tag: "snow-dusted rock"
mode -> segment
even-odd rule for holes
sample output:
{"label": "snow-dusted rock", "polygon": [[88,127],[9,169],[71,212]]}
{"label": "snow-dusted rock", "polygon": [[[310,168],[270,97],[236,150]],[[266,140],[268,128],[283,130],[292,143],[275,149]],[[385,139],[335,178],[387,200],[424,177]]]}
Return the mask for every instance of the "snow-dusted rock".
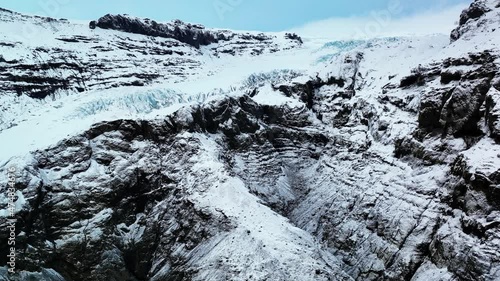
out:
{"label": "snow-dusted rock", "polygon": [[464,10],[460,16],[459,26],[451,32],[451,40],[453,41],[457,40],[463,36],[469,38],[473,37],[473,33],[480,31],[495,31],[496,27],[500,21],[498,8],[500,7],[500,2],[497,0],[475,0],[468,8]]}
{"label": "snow-dusted rock", "polygon": [[[194,78],[181,78],[197,87],[196,96],[162,89],[162,95],[125,93],[119,100],[63,104],[49,113],[77,108],[80,116],[99,111],[112,111],[114,102],[140,111],[165,95],[172,99],[199,101],[156,116],[132,119],[116,118],[102,121],[47,148],[42,147],[26,155],[2,160],[1,167],[18,166],[16,214],[18,219],[18,269],[22,272],[12,280],[240,280],[500,280],[500,192],[500,147],[498,143],[499,53],[497,7],[496,1],[477,0],[463,15],[455,42],[449,43],[449,35],[402,38],[386,38],[352,42],[329,42],[312,48],[304,39],[302,48],[283,51],[301,42],[292,34],[284,42],[265,34],[263,41],[235,32],[236,41],[226,41],[193,47],[168,34],[153,40],[179,44],[161,50],[178,50],[202,57],[214,55],[199,64],[214,67],[214,73],[192,68]],[[123,32],[169,32],[172,27],[189,28],[187,24],[176,22],[157,26],[146,20],[120,18],[117,30],[85,27],[77,32],[106,32],[110,44],[131,44],[147,37]],[[253,73],[242,81],[226,81],[231,73],[274,63],[275,71]],[[274,56],[261,55],[239,61],[252,52],[237,40],[248,40]],[[65,29],[62,44],[90,44],[66,41],[83,40]],[[32,24],[33,19],[7,13],[4,19]],[[0,238],[6,238],[5,212],[0,213]],[[138,70],[153,54],[137,56]],[[216,95],[208,95],[214,83],[222,85]],[[7,202],[4,193],[0,193],[0,209],[5,209]],[[0,244],[0,261],[4,261],[6,248]],[[191,25],[191,29],[209,33],[214,31]],[[15,126],[0,133],[0,138],[16,130]],[[151,50],[140,43],[134,52]],[[0,267],[0,278],[9,278],[5,269]],[[15,56],[12,52],[1,63],[11,62]],[[87,60],[86,53],[75,53]],[[117,84],[117,91],[128,89]],[[298,64],[289,63],[298,57]]]}

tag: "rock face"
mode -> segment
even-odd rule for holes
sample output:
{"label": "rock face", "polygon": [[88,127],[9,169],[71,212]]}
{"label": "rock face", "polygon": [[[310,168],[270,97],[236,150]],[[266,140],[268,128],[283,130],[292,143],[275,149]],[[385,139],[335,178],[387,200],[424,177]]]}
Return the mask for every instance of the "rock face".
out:
{"label": "rock face", "polygon": [[[0,168],[16,167],[17,267],[19,275],[8,275],[6,267],[0,267],[0,280],[84,280],[259,280],[329,280],[489,281],[500,280],[500,110],[499,43],[490,38],[497,27],[493,17],[500,10],[493,1],[478,0],[462,14],[459,37],[451,45],[446,34],[441,47],[435,37],[374,40],[335,54],[307,74],[290,71],[280,79],[258,74],[228,95],[208,102],[186,106],[156,118],[107,120],[47,148],[1,162]],[[153,23],[123,21],[118,29],[131,24],[145,32],[171,32],[169,24],[152,30]],[[213,43],[206,48],[189,47],[191,51],[210,50],[222,56],[222,45]],[[3,211],[0,222],[0,239],[5,240],[9,236]],[[6,264],[6,243],[0,245],[0,263]],[[3,191],[0,195],[0,211],[8,208]],[[418,57],[414,49],[428,50],[428,54]],[[1,173],[0,182],[7,181],[6,174]],[[288,40],[300,40],[293,33]]]}
{"label": "rock face", "polygon": [[[480,134],[480,119],[485,117],[481,108],[485,103],[487,93],[492,88],[491,83],[498,71],[498,66],[493,62],[498,58],[487,51],[483,53],[477,54],[469,54],[469,58],[457,60],[449,59],[443,62],[441,66],[437,68],[440,72],[436,72],[436,67],[419,73],[421,81],[435,79],[437,74],[441,76],[441,84],[446,86],[439,90],[431,89],[423,94],[419,115],[419,123],[421,128],[428,131],[433,131],[442,130],[445,134],[464,135],[475,135]],[[461,71],[454,72],[448,69],[461,67],[462,66],[472,66],[471,70],[465,72]]]}
{"label": "rock face", "polygon": [[168,38],[174,39],[192,46],[198,48],[203,45],[207,45],[218,42],[218,40],[227,40],[222,33],[218,34],[213,34],[205,30],[203,26],[197,25],[186,24],[181,21],[175,21],[171,24],[160,24],[155,21],[134,19],[121,15],[112,15],[108,14],[100,18],[97,22],[96,26],[100,28],[118,30],[130,33],[140,34],[150,36]]}
{"label": "rock face", "polygon": [[[500,106],[499,101],[500,95],[499,86],[498,84],[492,89],[491,89],[486,98],[486,104],[485,102],[486,110],[486,118],[488,127],[490,131],[491,136],[498,144],[500,141],[500,111],[499,113]],[[498,79],[497,82],[498,83]]]}
{"label": "rock face", "polygon": [[[286,128],[289,123],[299,127],[310,126],[306,112],[291,115],[286,109],[259,106],[247,97],[227,99],[205,107],[195,107],[186,112],[180,112],[163,121],[154,123],[125,120],[98,124],[84,134],[62,142],[46,151],[40,151],[33,155],[33,165],[23,170],[18,187],[33,206],[20,213],[21,228],[24,233],[18,246],[23,249],[17,262],[20,269],[36,271],[42,268],[51,268],[66,280],[223,280],[255,275],[261,266],[271,269],[266,276],[278,281],[283,276],[294,276],[293,270],[303,270],[309,280],[350,279],[330,261],[312,260],[317,255],[323,255],[320,248],[304,253],[287,253],[289,261],[299,263],[299,257],[307,261],[304,265],[286,268],[263,261],[247,261],[245,265],[239,264],[240,253],[227,253],[227,258],[212,261],[210,256],[224,249],[221,241],[240,231],[244,232],[243,242],[252,243],[260,234],[252,228],[241,230],[241,225],[234,224],[221,205],[219,210],[202,206],[193,194],[207,194],[213,185],[219,185],[217,177],[201,176],[211,171],[194,167],[202,164],[205,151],[203,133],[220,133],[223,138],[213,149],[244,152],[260,143],[287,147],[287,142],[298,141],[311,144],[326,145],[327,139],[320,134],[303,132]],[[262,259],[272,255],[274,244],[262,245],[257,244]],[[224,170],[231,172],[229,162],[234,161],[233,157],[221,160],[224,165],[216,171],[216,176]],[[312,244],[304,237],[298,236],[298,242]],[[309,158],[315,154],[303,149],[304,157]],[[227,195],[211,194],[222,200]],[[192,169],[181,168],[195,164]],[[264,125],[268,129],[258,129]]]}
{"label": "rock face", "polygon": [[494,26],[490,23],[497,25],[500,20],[498,18],[498,12],[499,2],[496,0],[485,0],[481,1],[474,1],[468,8],[464,10],[460,16],[459,26],[451,32],[451,40],[455,41],[462,37],[462,35],[468,32],[468,31],[480,29],[487,26],[489,27]]}
{"label": "rock face", "polygon": [[463,11],[460,17],[459,25],[463,25],[467,23],[467,21],[471,20],[476,19],[482,16],[486,13],[490,11],[491,11],[484,3],[478,2],[473,2],[469,8]]}
{"label": "rock face", "polygon": [[[240,33],[224,30],[206,30],[203,26],[176,21],[171,23],[161,24],[148,19],[140,19],[119,15],[107,15],[86,25],[69,23],[65,20],[26,16],[5,10],[0,12],[0,29],[11,30],[11,22],[22,22],[28,31],[34,29],[36,33],[17,34],[7,33],[0,44],[0,89],[3,95],[24,95],[41,100],[59,94],[76,93],[130,86],[144,86],[167,81],[180,82],[206,68],[204,56],[254,56],[298,47],[301,43],[301,38],[285,36],[281,38],[260,33]],[[210,46],[202,52],[199,46]],[[44,42],[38,45],[33,46],[33,42]]]}
{"label": "rock face", "polygon": [[[175,20],[170,23],[159,23],[153,20],[133,18],[123,15],[113,15],[107,14],[95,22],[95,26],[104,29],[108,29],[149,36],[173,39],[191,46],[195,48],[212,44],[222,41],[230,41],[235,38],[243,38],[247,40],[264,41],[272,41],[273,37],[263,34],[240,34],[225,30],[206,30],[204,26],[197,24],[184,23],[183,21]],[[285,38],[299,42],[301,44],[303,43],[300,37],[296,34],[285,33]]]}

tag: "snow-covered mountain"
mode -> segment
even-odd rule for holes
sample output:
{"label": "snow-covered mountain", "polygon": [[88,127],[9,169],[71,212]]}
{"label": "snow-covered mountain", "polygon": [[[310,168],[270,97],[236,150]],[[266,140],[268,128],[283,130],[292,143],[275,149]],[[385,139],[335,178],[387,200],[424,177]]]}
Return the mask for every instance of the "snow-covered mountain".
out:
{"label": "snow-covered mountain", "polygon": [[[151,20],[109,15],[89,24],[27,16],[4,10],[0,11],[0,100],[0,167],[16,167],[17,260],[15,277],[0,267],[0,280],[413,280],[500,280],[500,133],[498,101],[500,97],[500,2],[496,0],[476,0],[460,16],[459,25],[451,34],[348,41],[328,41],[282,33],[269,34],[216,30],[182,22],[160,23]],[[0,237],[7,240],[8,197],[2,184],[0,196]],[[9,248],[6,243],[0,244],[0,262],[6,265]],[[0,174],[0,182],[7,182],[7,173]]]}

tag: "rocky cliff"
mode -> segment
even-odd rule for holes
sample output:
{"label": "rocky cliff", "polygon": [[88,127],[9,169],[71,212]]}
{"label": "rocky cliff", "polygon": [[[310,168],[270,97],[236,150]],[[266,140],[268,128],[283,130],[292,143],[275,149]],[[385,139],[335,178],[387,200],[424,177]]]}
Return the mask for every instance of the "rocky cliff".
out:
{"label": "rocky cliff", "polygon": [[[17,167],[17,219],[18,275],[9,278],[5,268],[0,268],[0,278],[7,280],[357,280],[463,281],[500,279],[500,137],[498,102],[500,98],[499,1],[477,0],[460,16],[460,26],[449,35],[412,38],[388,38],[357,42],[330,42],[315,51],[294,50],[291,55],[282,50],[275,55],[315,57],[308,70],[280,71],[270,74],[252,75],[230,90],[208,101],[183,106],[173,112],[152,118],[107,120],[100,122],[49,147],[6,160],[2,167]],[[140,31],[123,23],[111,25],[117,30],[150,35],[172,29],[167,25],[151,29],[154,24],[142,26]],[[201,43],[189,50],[213,50],[221,42]],[[0,244],[0,263],[6,264],[7,247]],[[0,220],[0,237],[7,239],[6,220]],[[263,54],[261,63],[272,61]],[[6,175],[1,174],[0,181],[7,181]]]}

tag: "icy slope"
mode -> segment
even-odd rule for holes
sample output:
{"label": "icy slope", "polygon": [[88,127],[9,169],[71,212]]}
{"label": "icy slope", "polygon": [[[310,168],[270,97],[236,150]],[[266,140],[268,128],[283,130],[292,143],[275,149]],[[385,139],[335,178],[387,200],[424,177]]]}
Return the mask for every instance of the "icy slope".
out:
{"label": "icy slope", "polygon": [[[293,48],[301,44],[300,39],[291,39],[285,34],[268,35],[255,33],[236,33],[232,31],[204,31],[203,27],[188,25],[178,21],[157,25],[173,32],[167,36],[160,32],[141,33],[134,30],[138,26],[147,25],[138,19],[122,16],[107,15],[99,20],[97,29],[91,29],[88,25],[53,19],[27,16],[3,10],[0,13],[2,36],[1,52],[2,56],[2,82],[0,86],[5,93],[23,94],[35,98],[42,98],[58,92],[84,92],[88,90],[125,86],[139,86],[165,80],[181,81],[205,68],[207,59],[228,55],[246,55],[251,56]],[[113,25],[113,20],[127,27],[131,26],[131,30]]]}
{"label": "icy slope", "polygon": [[[273,72],[293,55],[275,55],[301,46],[300,41],[285,34],[237,33],[232,31],[208,30],[207,34],[215,34],[225,39],[206,46],[193,46],[173,38],[166,38],[99,28],[92,30],[85,24],[47,18],[33,17],[2,10],[0,14],[1,45],[0,74],[0,138],[3,145],[1,153],[5,158],[46,146],[71,134],[77,133],[88,128],[90,124],[105,120],[142,116],[179,103],[200,102],[213,95],[229,92],[253,74]],[[191,25],[177,21],[165,24],[176,30],[188,30]],[[298,59],[289,63],[293,68],[304,67],[303,62]],[[121,21],[141,22],[137,18],[120,17]],[[255,61],[256,56],[268,54],[274,53],[261,61]],[[239,70],[239,65],[247,65],[247,69]],[[106,16],[113,19],[120,16]],[[172,111],[168,109],[161,114]]]}
{"label": "icy slope", "polygon": [[[384,38],[355,42],[305,42],[301,47],[255,57],[230,55],[207,61],[213,72],[208,78],[203,71],[177,84],[167,82],[140,88],[121,87],[111,91],[88,91],[85,96],[66,96],[46,103],[55,106],[44,113],[36,103],[30,103],[37,116],[51,121],[40,121],[40,129],[53,124],[55,133],[44,139],[45,144],[26,144],[12,156],[39,147],[37,151],[13,158],[5,157],[5,167],[18,166],[19,253],[18,269],[24,270],[17,280],[194,280],[500,280],[500,274],[499,135],[498,101],[500,97],[498,1],[477,1],[462,14],[460,37],[441,35],[412,38]],[[24,133],[36,116],[2,132],[3,144]],[[488,7],[481,15],[474,12],[479,5]],[[0,237],[8,236],[0,220]],[[70,133],[68,139],[45,146]],[[0,195],[0,204],[6,204],[6,198]],[[89,127],[91,122],[105,121]]]}
{"label": "icy slope", "polygon": [[[189,80],[192,81],[212,75],[221,67],[240,57],[250,58],[267,53],[282,51],[300,47],[300,38],[292,38],[285,33],[273,34],[264,34],[253,32],[239,33],[226,30],[206,30],[197,25],[190,25],[178,21],[156,25],[165,26],[181,35],[168,37],[154,36],[102,28],[90,29],[88,23],[78,23],[65,20],[28,16],[5,10],[0,10],[0,88],[2,92],[0,109],[0,131],[18,124],[23,120],[18,115],[29,116],[34,108],[45,107],[28,98],[49,100],[55,97],[68,95],[85,96],[92,92],[101,97],[106,90],[120,88],[125,92],[138,91],[145,85],[158,85],[159,90],[167,90],[173,84]],[[129,17],[108,15],[102,18],[101,22],[118,18],[122,24],[145,24],[141,20]],[[202,38],[201,34],[210,37],[222,37],[211,44],[195,44],[187,38]],[[195,26],[200,32],[191,34]],[[211,91],[211,88],[199,90],[199,92]]]}

